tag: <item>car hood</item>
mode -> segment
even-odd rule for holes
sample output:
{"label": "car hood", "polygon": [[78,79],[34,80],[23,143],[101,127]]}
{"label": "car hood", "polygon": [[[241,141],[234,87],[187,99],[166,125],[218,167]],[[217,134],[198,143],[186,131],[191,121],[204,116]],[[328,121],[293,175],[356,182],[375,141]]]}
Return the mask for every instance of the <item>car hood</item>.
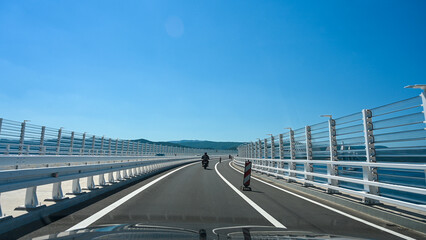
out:
{"label": "car hood", "polygon": [[290,231],[286,229],[267,226],[236,226],[215,228],[211,231],[206,231],[203,229],[189,229],[176,227],[152,225],[140,224],[115,224],[113,225],[103,225],[76,230],[64,232],[33,238],[38,240],[47,239],[59,239],[63,240],[72,239],[80,240],[93,239],[99,240],[116,239],[202,239],[200,240],[209,239],[243,240],[268,239],[354,239],[362,239],[344,236],[340,236],[331,234],[307,232],[303,231]]}

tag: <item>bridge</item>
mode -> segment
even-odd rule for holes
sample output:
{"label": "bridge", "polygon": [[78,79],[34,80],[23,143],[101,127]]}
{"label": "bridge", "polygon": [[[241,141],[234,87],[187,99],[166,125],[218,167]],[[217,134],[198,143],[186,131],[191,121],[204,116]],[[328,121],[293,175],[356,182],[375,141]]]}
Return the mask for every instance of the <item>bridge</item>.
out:
{"label": "bridge", "polygon": [[[375,239],[426,239],[426,104],[425,91],[418,96],[337,118],[327,114],[324,122],[293,129],[289,126],[285,132],[240,145],[237,152],[217,150],[186,148],[102,137],[30,124],[26,121],[22,122],[0,119],[0,191],[1,195],[0,214],[0,239],[25,239],[51,234],[55,235],[59,232],[71,233],[76,230],[104,224],[137,223],[193,229],[207,229],[209,239],[214,238],[213,229],[243,226],[273,226],[289,232],[312,232],[326,235],[339,235]],[[244,165],[248,162],[252,163],[251,191],[242,191]],[[207,170],[201,168],[200,155],[206,151],[210,153],[212,159]]]}

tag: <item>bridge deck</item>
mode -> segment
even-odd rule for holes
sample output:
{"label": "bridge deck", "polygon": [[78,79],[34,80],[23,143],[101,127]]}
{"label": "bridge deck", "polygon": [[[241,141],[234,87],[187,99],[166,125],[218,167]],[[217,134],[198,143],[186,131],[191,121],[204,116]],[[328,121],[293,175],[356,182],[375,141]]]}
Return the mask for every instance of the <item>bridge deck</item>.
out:
{"label": "bridge deck", "polygon": [[[203,170],[199,164],[188,166],[166,177],[122,204],[92,223],[91,226],[100,224],[147,223],[156,225],[184,227],[197,230],[203,228],[210,230],[217,227],[222,227],[244,225],[272,225],[269,221],[245,201],[220,178],[214,167],[218,160],[210,162],[209,170]],[[252,192],[244,192],[245,195],[282,224],[289,230],[296,230],[379,239],[397,239],[398,237],[342,215],[252,179]],[[154,177],[145,180],[66,216],[53,216],[62,218],[39,229],[21,238],[23,239],[64,231],[101,211],[106,207],[118,201],[130,193],[174,170],[170,170]],[[231,184],[237,188],[241,187],[242,179],[241,174],[230,167],[228,161],[224,161],[216,168]],[[386,222],[381,221],[347,209],[341,209],[347,213],[391,230],[416,238],[422,238],[417,233],[404,229],[386,226]]]}

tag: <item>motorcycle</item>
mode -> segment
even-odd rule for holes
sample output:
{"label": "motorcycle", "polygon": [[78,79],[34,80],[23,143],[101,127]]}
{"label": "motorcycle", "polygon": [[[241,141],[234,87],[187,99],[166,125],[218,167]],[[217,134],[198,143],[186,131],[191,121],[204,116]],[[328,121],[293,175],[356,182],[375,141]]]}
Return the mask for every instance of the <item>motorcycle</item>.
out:
{"label": "motorcycle", "polygon": [[202,162],[202,166],[205,170],[208,166],[208,161],[207,160],[203,160]]}

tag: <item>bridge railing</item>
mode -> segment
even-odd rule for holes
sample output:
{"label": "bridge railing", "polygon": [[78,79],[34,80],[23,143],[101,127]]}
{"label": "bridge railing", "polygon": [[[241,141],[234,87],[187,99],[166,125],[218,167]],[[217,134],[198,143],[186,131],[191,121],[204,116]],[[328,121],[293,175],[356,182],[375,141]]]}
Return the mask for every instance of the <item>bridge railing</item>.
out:
{"label": "bridge railing", "polygon": [[80,155],[103,156],[137,156],[146,155],[150,156],[161,155],[171,155],[169,156],[199,154],[208,150],[204,149],[190,148],[185,147],[165,145],[146,142],[142,142],[137,140],[129,140],[115,139],[83,133],[66,130],[62,128],[58,129],[31,124],[27,121],[19,122],[0,118],[0,155]]}
{"label": "bridge railing", "polygon": [[[62,181],[72,181],[72,190],[69,194],[77,196],[83,193],[80,184],[80,178],[86,178],[88,190],[95,191],[97,186],[106,187],[125,180],[163,170],[183,164],[200,160],[200,155],[209,150],[203,149],[164,145],[134,140],[115,139],[71,131],[62,128],[58,129],[31,124],[27,121],[19,122],[0,118],[0,194],[20,189],[26,189],[24,202],[16,209],[29,211],[44,205],[37,199],[37,187],[47,184],[52,184],[51,201],[57,202],[66,199],[62,189]],[[215,150],[213,154],[226,154],[230,151]],[[5,219],[0,202],[0,222]]]}
{"label": "bridge railing", "polygon": [[[16,206],[12,206],[16,210],[29,211],[46,206],[38,199],[37,188],[42,185],[51,184],[51,198],[43,201],[61,202],[68,199],[67,195],[72,195],[77,197],[85,193],[80,184],[81,178],[87,178],[86,183],[86,189],[91,192],[131,179],[138,178],[148,174],[154,174],[173,167],[192,162],[199,161],[199,157],[194,156],[190,157],[180,156],[182,157],[154,158],[156,157],[144,158],[132,158],[132,160],[107,162],[95,164],[82,164],[70,166],[43,167],[0,171],[0,194],[21,189],[26,189],[24,198],[22,203],[15,200]],[[62,183],[65,181],[71,181],[71,192],[64,193]],[[12,215],[5,215],[0,204],[0,223],[12,217]],[[20,196],[13,196],[7,195],[15,199],[20,199]]]}
{"label": "bridge railing", "polygon": [[362,198],[364,203],[371,204],[385,202],[418,209],[425,211],[426,197],[426,107],[425,92],[417,96],[375,108],[363,110],[357,113],[334,119],[331,115],[326,115],[329,119],[323,122],[297,129],[290,128],[287,132],[243,145],[238,148],[240,158],[236,158],[236,163],[241,164],[246,160],[252,160],[254,170],[293,181],[301,182],[306,186],[317,186],[325,188],[328,193],[344,192],[356,195]]}

